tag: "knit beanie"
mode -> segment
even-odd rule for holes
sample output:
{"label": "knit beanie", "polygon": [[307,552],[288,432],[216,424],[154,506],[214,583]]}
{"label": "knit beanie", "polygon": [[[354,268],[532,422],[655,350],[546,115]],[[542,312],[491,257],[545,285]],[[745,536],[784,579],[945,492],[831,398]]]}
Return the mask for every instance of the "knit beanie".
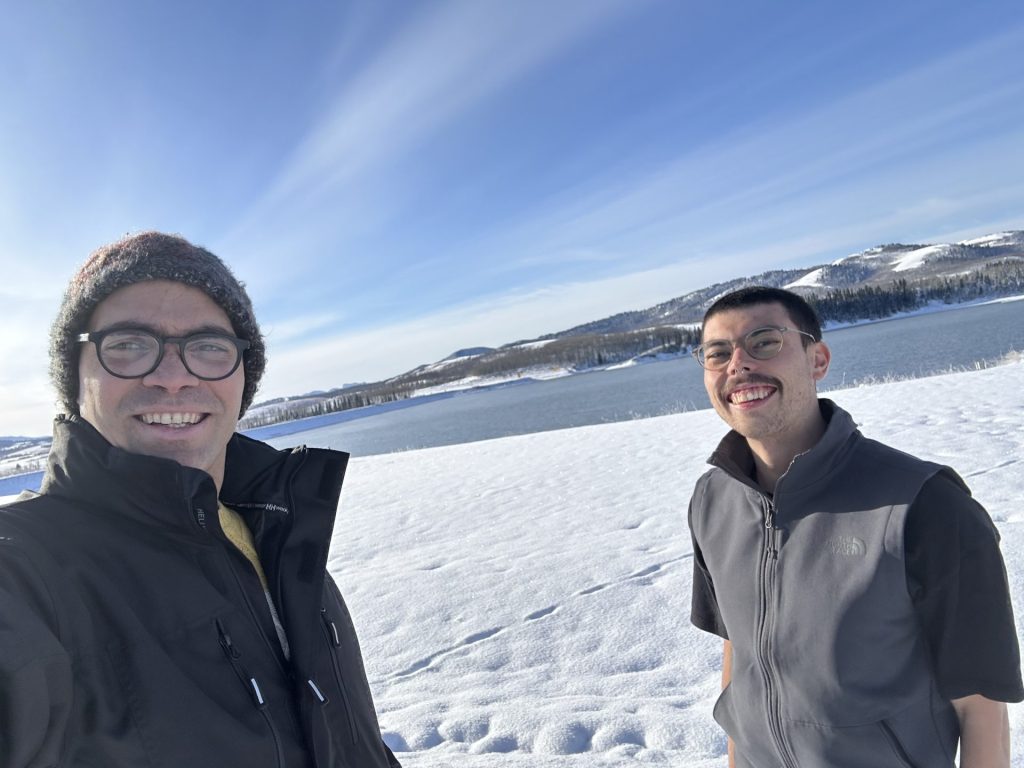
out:
{"label": "knit beanie", "polygon": [[254,397],[266,363],[264,341],[255,317],[251,301],[244,288],[225,264],[211,252],[191,244],[182,237],[155,232],[146,232],[126,237],[93,252],[72,279],[67,288],[58,314],[51,328],[50,343],[50,374],[61,402],[69,413],[78,415],[78,367],[81,345],[75,338],[85,332],[94,310],[107,297],[120,288],[148,280],[165,280],[181,283],[201,290],[226,313],[237,336],[250,342],[242,361],[245,381],[239,417],[247,410]]}

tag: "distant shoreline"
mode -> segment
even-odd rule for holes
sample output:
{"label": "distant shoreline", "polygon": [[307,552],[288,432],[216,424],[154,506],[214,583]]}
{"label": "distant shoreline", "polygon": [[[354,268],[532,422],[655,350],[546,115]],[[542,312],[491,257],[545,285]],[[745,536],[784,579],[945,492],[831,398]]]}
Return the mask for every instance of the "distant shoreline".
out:
{"label": "distant shoreline", "polygon": [[[403,409],[457,396],[461,394],[535,383],[540,380],[566,377],[649,364],[688,357],[689,351],[672,354],[663,354],[651,359],[637,360],[605,366],[597,366],[581,370],[562,369],[555,371],[549,369],[532,377],[528,371],[521,376],[496,377],[488,380],[479,380],[470,384],[454,382],[448,387],[437,387],[426,393],[395,401],[271,424],[241,431],[241,433],[259,440],[268,440]],[[1006,297],[979,299],[969,302],[947,304],[936,302],[909,312],[901,312],[884,318],[868,319],[847,323],[827,323],[823,329],[825,333],[837,330],[992,304],[1007,303],[1024,300],[1024,295]],[[0,477],[0,496],[10,495],[26,488],[37,489],[43,475],[42,469]],[[44,436],[30,440],[49,440]]]}
{"label": "distant shoreline", "polygon": [[1024,294],[1016,296],[978,299],[973,301],[948,304],[940,302],[934,302],[920,308],[907,312],[898,312],[883,318],[860,320],[848,323],[826,323],[823,327],[823,332],[886,322],[918,316],[970,308],[992,304],[1007,303],[1024,300]]}

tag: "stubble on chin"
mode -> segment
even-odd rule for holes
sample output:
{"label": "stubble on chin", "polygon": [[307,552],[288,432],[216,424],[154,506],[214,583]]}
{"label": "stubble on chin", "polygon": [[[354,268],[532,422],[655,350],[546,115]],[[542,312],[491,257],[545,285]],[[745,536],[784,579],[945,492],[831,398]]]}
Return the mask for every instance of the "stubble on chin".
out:
{"label": "stubble on chin", "polygon": [[[721,419],[732,429],[743,436],[754,439],[762,435],[770,435],[780,427],[779,421],[783,417],[776,410],[780,404],[783,396],[783,385],[777,378],[756,373],[752,373],[730,381],[720,389],[716,389],[711,395],[712,404]],[[775,412],[769,412],[767,408],[746,411],[735,406],[729,401],[729,393],[740,386],[763,385],[772,387],[774,391],[770,399],[776,401],[767,405]]]}

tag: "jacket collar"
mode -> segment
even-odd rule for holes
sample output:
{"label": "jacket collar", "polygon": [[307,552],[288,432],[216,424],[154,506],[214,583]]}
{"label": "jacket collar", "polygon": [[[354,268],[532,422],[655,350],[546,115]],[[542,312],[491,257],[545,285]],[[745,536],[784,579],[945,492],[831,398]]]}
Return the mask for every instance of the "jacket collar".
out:
{"label": "jacket collar", "polygon": [[[52,446],[41,492],[66,497],[75,503],[131,515],[164,526],[198,532],[216,515],[217,494],[213,479],[202,470],[184,466],[172,460],[129,452],[111,445],[90,423],[78,416],[60,415],[55,421]],[[337,451],[301,448],[283,451],[236,433],[228,444],[221,499],[245,515],[257,538],[277,520],[291,517],[294,506],[302,506],[306,533],[329,537],[333,525],[348,455]]]}
{"label": "jacket collar", "polygon": [[130,515],[153,524],[191,531],[200,530],[202,517],[216,511],[216,490],[212,478],[203,471],[183,466],[172,460],[132,453],[111,445],[90,423],[78,416],[61,415],[55,420],[52,445],[41,489],[42,494],[68,498],[76,507],[82,505]]}
{"label": "jacket collar", "polygon": [[[776,494],[784,481],[788,491],[806,486],[825,478],[842,462],[854,438],[860,435],[850,414],[829,399],[821,398],[817,401],[827,425],[823,437],[809,450],[796,456],[776,486]],[[736,479],[752,487],[758,488],[753,478],[754,468],[753,457],[746,439],[733,429],[722,440],[707,462],[723,470]]]}

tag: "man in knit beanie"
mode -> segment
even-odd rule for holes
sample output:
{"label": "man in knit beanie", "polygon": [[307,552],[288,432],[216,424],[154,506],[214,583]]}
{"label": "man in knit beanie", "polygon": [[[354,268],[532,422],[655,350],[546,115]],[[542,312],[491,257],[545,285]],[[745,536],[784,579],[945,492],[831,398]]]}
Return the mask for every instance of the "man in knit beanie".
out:
{"label": "man in knit beanie", "polygon": [[102,300],[119,288],[149,280],[163,280],[181,283],[201,290],[229,316],[234,334],[250,342],[244,357],[245,384],[240,415],[250,406],[265,368],[265,347],[249,296],[230,270],[218,257],[180,237],[156,232],[147,232],[127,237],[98,249],[87,259],[70,282],[51,332],[50,351],[50,372],[62,405],[69,413],[78,414],[78,362],[81,346],[75,338],[85,330],[92,312]]}
{"label": "man in knit beanie", "polygon": [[304,447],[283,452],[235,432],[238,420],[252,402],[265,366],[265,348],[250,298],[228,267],[216,256],[178,236],[146,231],[96,250],[72,278],[51,331],[49,369],[64,411],[55,422],[53,445],[41,490],[0,509],[0,768],[39,766],[215,766],[330,768],[396,768],[399,763],[382,739],[351,616],[325,566],[348,454]]}

